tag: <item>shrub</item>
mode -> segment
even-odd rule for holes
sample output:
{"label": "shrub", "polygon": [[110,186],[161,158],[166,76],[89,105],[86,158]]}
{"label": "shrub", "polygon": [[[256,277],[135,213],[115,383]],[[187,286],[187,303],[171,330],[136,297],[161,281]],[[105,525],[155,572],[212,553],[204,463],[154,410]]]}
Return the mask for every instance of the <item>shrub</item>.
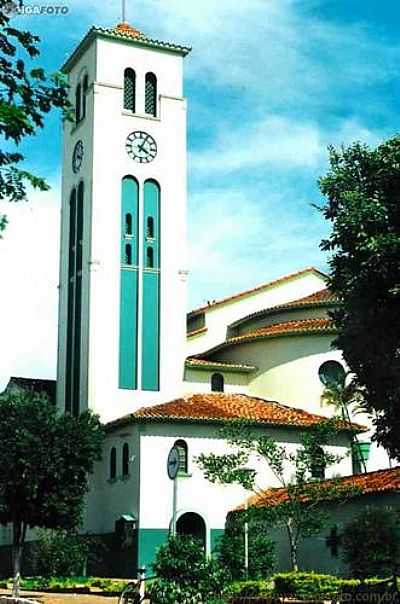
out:
{"label": "shrub", "polygon": [[259,526],[254,522],[250,522],[248,535],[249,553],[249,561],[248,576],[245,578],[244,559],[244,519],[242,515],[238,514],[230,514],[227,519],[225,531],[218,541],[216,549],[217,556],[221,563],[229,572],[232,579],[259,579],[270,576],[275,563],[275,544],[265,533],[265,526]]}
{"label": "shrub", "polygon": [[343,535],[343,558],[349,565],[352,576],[358,578],[365,578],[369,576],[385,577],[391,575],[394,569],[400,562],[400,520],[399,511],[379,508],[366,508],[359,516],[355,518],[345,527]]}
{"label": "shrub", "polygon": [[226,573],[216,560],[206,558],[201,542],[189,536],[183,536],[169,537],[167,543],[159,548],[152,568],[158,578],[149,586],[148,592],[154,604],[197,604],[202,601],[207,602],[222,595],[226,579]]}
{"label": "shrub", "polygon": [[90,557],[90,550],[98,548],[96,539],[61,530],[42,530],[38,532],[38,540],[32,545],[32,564],[35,574],[44,577],[56,576],[63,577],[80,576],[85,573],[88,560]]}

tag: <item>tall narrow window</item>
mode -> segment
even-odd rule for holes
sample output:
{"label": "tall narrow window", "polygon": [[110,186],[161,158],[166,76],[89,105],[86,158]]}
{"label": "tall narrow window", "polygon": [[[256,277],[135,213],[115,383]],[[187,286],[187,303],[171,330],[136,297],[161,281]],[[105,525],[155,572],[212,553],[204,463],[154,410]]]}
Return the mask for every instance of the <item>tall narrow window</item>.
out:
{"label": "tall narrow window", "polygon": [[122,456],[122,475],[124,476],[128,476],[129,474],[129,445],[128,443],[124,443],[123,447]]}
{"label": "tall narrow window", "polygon": [[72,389],[73,379],[74,332],[75,296],[75,282],[76,260],[76,202],[77,200],[76,189],[74,188],[71,193],[69,207],[69,247],[68,274],[67,329],[66,358],[65,387],[65,412],[71,412],[73,407],[73,393]]}
{"label": "tall narrow window", "polygon": [[150,217],[147,218],[147,223],[146,234],[147,238],[154,238],[154,218],[150,216]]}
{"label": "tall narrow window", "polygon": [[113,446],[110,452],[110,461],[109,474],[110,480],[114,480],[116,478],[117,466],[117,455],[116,448],[114,447]]}
{"label": "tall narrow window", "polygon": [[322,447],[317,446],[312,454],[311,467],[311,474],[312,478],[321,479],[325,479],[326,463],[326,459],[324,451]]}
{"label": "tall narrow window", "polygon": [[138,221],[139,183],[131,176],[125,176],[122,181],[121,200],[121,214],[120,259],[121,263],[120,280],[120,300],[119,319],[120,323],[119,342],[119,388],[133,390],[137,388],[138,317]]}
{"label": "tall narrow window", "polygon": [[146,74],[145,83],[145,112],[156,117],[157,113],[157,79],[154,73],[150,72]]}
{"label": "tall narrow window", "polygon": [[128,243],[125,247],[125,264],[128,265],[132,265],[132,246],[129,244]]}
{"label": "tall narrow window", "polygon": [[132,215],[133,214],[129,213],[125,215],[125,234],[129,236],[133,235],[132,234]]}
{"label": "tall narrow window", "polygon": [[124,108],[130,111],[135,112],[135,107],[136,85],[136,75],[133,69],[127,68],[124,73]]}
{"label": "tall narrow window", "polygon": [[88,84],[88,76],[89,75],[85,74],[82,84],[82,114],[81,118],[83,119],[86,115],[86,104],[87,100]]}
{"label": "tall narrow window", "polygon": [[154,251],[152,247],[148,247],[147,250],[147,255],[146,268],[154,268]]}
{"label": "tall narrow window", "polygon": [[178,440],[174,443],[174,447],[178,450],[179,458],[179,467],[178,471],[181,473],[188,474],[188,447],[186,441],[182,440]]}
{"label": "tall narrow window", "polygon": [[218,373],[214,373],[211,377],[211,390],[214,392],[224,392],[224,378],[222,374]]}
{"label": "tall narrow window", "polygon": [[76,88],[75,95],[75,120],[76,124],[78,124],[81,118],[81,84],[79,83]]}

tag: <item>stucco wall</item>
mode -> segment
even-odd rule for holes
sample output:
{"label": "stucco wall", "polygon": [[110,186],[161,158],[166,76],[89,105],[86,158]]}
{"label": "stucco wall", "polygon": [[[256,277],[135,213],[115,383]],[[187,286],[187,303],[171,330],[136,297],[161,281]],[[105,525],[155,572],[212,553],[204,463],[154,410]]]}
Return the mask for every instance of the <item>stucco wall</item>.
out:
{"label": "stucco wall", "polygon": [[228,326],[235,321],[252,313],[260,310],[301,298],[315,292],[325,288],[326,284],[322,276],[313,272],[309,272],[293,278],[249,295],[220,305],[212,306],[205,311],[207,332],[196,337],[188,338],[187,343],[187,356],[203,352],[225,340]]}

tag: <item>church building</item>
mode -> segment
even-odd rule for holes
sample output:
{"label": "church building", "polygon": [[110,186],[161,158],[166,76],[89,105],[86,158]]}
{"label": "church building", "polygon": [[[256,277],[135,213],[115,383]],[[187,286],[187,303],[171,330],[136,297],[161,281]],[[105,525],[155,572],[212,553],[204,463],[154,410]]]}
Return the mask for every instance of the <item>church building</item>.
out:
{"label": "church building", "polygon": [[[90,480],[83,531],[108,538],[113,550],[108,571],[111,576],[133,576],[141,565],[151,566],[156,551],[176,524],[177,532],[199,537],[210,554],[224,529],[226,516],[249,496],[240,486],[216,486],[206,480],[195,461],[201,453],[226,453],[227,445],[217,432],[225,421],[241,418],[295,452],[303,432],[335,412],[322,403],[325,384],[346,370],[340,352],[331,347],[336,332],[327,312],[338,303],[326,286],[326,275],[314,268],[307,268],[186,313],[188,262],[186,242],[187,185],[186,104],[183,89],[183,63],[191,48],[150,38],[125,22],[110,28],[92,27],[62,67],[69,79],[76,120],[64,123],[62,193],[58,365],[55,401],[61,412],[76,414],[89,409],[98,414],[106,429],[103,457]],[[346,421],[327,449],[343,458],[327,472],[326,478],[386,468],[389,462],[384,452],[371,445],[371,422],[366,416],[354,418],[360,428]],[[258,485],[263,488],[280,486],[270,469],[254,458]],[[174,487],[167,471],[168,454],[173,446],[178,451],[176,487],[176,515],[173,504]],[[356,442],[359,456],[346,455]],[[14,379],[14,387],[25,386]]]}

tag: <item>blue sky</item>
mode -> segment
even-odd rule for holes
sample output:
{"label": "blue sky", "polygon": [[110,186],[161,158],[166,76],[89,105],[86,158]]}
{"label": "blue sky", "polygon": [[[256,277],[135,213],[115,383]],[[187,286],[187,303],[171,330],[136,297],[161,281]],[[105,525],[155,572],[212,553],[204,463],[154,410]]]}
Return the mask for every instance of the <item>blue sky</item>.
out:
{"label": "blue sky", "polygon": [[[193,51],[186,60],[185,92],[189,102],[189,180],[190,306],[244,289],[312,264],[325,271],[325,259],[317,246],[329,228],[311,204],[320,202],[316,179],[327,170],[327,145],[347,144],[357,139],[374,145],[398,131],[400,45],[398,39],[400,8],[399,3],[370,0],[200,0],[127,0],[129,21],[150,36],[193,45]],[[23,146],[31,166],[49,179],[53,188],[48,194],[33,194],[30,204],[8,208],[11,222],[0,245],[0,267],[7,290],[2,301],[2,316],[6,318],[0,350],[0,383],[11,373],[54,377],[56,348],[59,208],[61,132],[57,113],[48,120],[45,130]],[[45,16],[19,17],[15,23],[37,33],[42,38],[40,62],[51,72],[57,69],[92,24],[111,26],[119,21],[121,0],[100,3],[96,0],[59,0],[70,9],[67,17]],[[26,4],[52,4],[46,0]]]}

